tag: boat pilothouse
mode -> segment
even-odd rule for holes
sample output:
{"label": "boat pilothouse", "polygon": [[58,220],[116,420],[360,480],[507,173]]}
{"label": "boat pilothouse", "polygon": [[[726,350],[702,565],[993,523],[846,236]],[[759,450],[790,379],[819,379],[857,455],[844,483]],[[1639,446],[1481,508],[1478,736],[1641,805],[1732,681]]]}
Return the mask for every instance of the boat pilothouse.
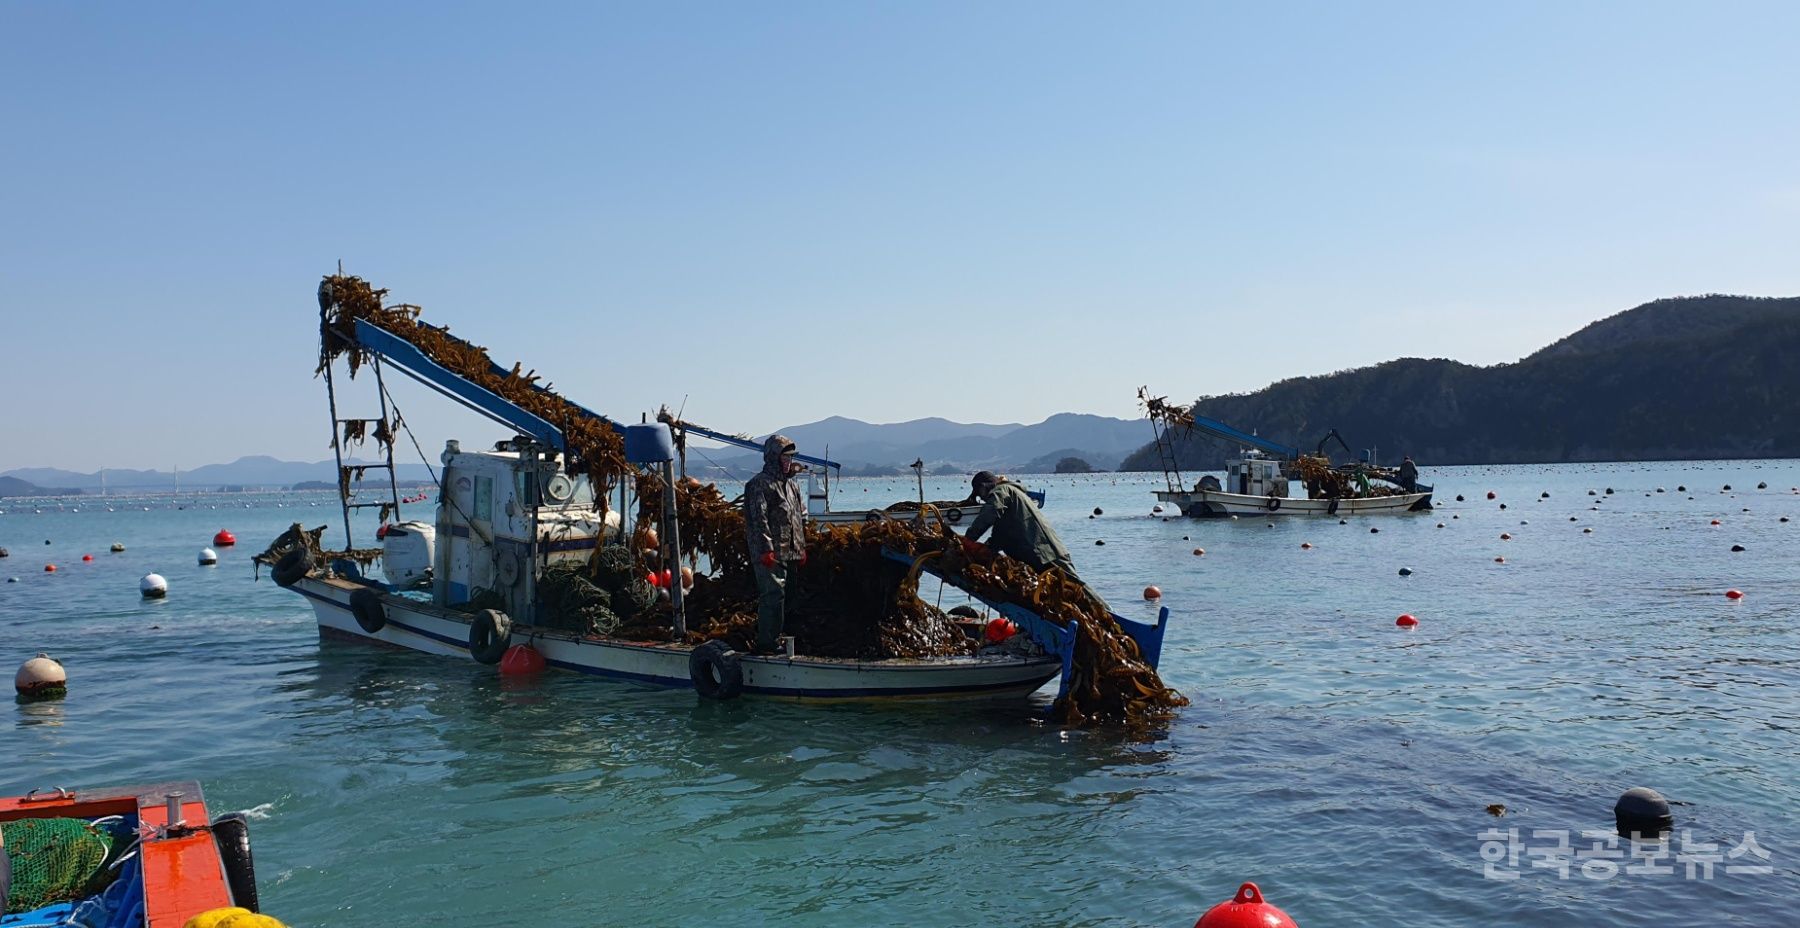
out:
{"label": "boat pilothouse", "polygon": [[[493,591],[504,603],[507,614],[526,622],[536,618],[538,575],[554,565],[584,563],[601,543],[623,541],[621,514],[615,509],[602,513],[586,476],[566,474],[553,447],[524,436],[498,443],[493,451],[463,451],[456,440],[448,441],[441,457],[443,487],[434,525],[433,601],[446,604],[468,603],[479,590]],[[393,566],[383,561],[391,584],[397,580]]]}

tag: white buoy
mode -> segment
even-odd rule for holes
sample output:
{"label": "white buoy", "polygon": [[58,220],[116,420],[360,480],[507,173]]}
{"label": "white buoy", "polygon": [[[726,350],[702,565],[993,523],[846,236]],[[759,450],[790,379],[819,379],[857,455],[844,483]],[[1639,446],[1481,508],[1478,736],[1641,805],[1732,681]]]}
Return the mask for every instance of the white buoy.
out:
{"label": "white buoy", "polygon": [[153,599],[161,599],[166,596],[168,585],[166,580],[160,575],[151,572],[140,580],[140,592],[144,598]]}
{"label": "white buoy", "polygon": [[216,565],[218,561],[218,557],[215,551],[209,547],[201,550],[198,556],[198,564],[202,566],[207,566]]}
{"label": "white buoy", "polygon": [[61,664],[44,653],[38,653],[35,657],[24,662],[15,676],[15,689],[19,696],[28,700],[56,698],[65,694],[67,681],[66,672]]}
{"label": "white buoy", "polygon": [[127,548],[121,543],[114,542],[110,547],[110,552],[117,553],[124,552]]}

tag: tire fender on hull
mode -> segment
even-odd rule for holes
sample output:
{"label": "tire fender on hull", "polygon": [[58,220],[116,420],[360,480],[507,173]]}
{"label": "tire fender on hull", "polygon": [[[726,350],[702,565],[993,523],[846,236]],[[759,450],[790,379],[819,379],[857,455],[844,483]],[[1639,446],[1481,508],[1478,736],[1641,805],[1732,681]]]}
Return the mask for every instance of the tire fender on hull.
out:
{"label": "tire fender on hull", "polygon": [[724,641],[715,639],[695,648],[690,654],[689,664],[690,678],[697,693],[704,698],[714,700],[726,700],[735,698],[741,694],[743,683],[742,667],[737,654]]}
{"label": "tire fender on hull", "polygon": [[365,632],[372,635],[380,631],[387,624],[387,615],[379,593],[372,589],[362,588],[353,592],[350,598],[350,609],[359,627]]}
{"label": "tire fender on hull", "polygon": [[305,547],[297,547],[281,557],[272,568],[272,577],[279,587],[289,588],[310,572],[314,566],[310,553]]}
{"label": "tire fender on hull", "polygon": [[499,663],[510,645],[511,619],[499,610],[487,609],[476,614],[471,622],[469,636],[469,648],[471,657],[480,663],[494,665]]}

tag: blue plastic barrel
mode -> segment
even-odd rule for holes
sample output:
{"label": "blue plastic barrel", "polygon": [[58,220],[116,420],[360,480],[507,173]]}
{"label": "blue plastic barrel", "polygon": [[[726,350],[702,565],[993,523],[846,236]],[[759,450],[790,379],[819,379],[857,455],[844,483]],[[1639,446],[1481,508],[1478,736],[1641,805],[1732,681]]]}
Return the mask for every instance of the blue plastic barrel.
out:
{"label": "blue plastic barrel", "polygon": [[675,455],[674,441],[670,430],[665,423],[628,424],[624,428],[624,439],[625,455],[628,462],[635,464],[659,463],[673,460]]}

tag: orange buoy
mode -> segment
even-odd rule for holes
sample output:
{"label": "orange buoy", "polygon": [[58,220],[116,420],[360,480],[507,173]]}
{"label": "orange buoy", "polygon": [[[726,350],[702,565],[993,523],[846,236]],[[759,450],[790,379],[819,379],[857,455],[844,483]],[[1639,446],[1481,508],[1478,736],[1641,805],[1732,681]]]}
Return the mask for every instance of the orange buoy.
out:
{"label": "orange buoy", "polygon": [[1192,552],[1194,556],[1204,556],[1205,552],[1203,548],[1195,548]]}
{"label": "orange buoy", "polygon": [[1500,533],[1500,539],[1504,541],[1511,540],[1512,536],[1508,533]]}
{"label": "orange buoy", "polygon": [[682,566],[680,570],[681,582],[683,589],[691,588],[694,584],[694,572],[690,567]]}
{"label": "orange buoy", "polygon": [[1239,889],[1232,899],[1220,903],[1207,910],[1195,923],[1194,928],[1300,928],[1283,910],[1267,902],[1254,882],[1245,882]]}
{"label": "orange buoy", "polygon": [[1017,633],[1017,626],[1008,619],[997,617],[990,620],[985,627],[985,637],[991,643],[998,644],[1008,639]]}
{"label": "orange buoy", "polygon": [[505,652],[499,664],[500,674],[511,676],[537,673],[545,669],[547,662],[541,653],[529,645],[514,645]]}
{"label": "orange buoy", "polygon": [[46,564],[44,568],[44,572],[53,573],[57,571],[56,565],[52,564]]}
{"label": "orange buoy", "polygon": [[1161,598],[1161,590],[1157,587],[1153,585],[1146,587],[1143,593],[1144,600],[1155,600]]}
{"label": "orange buoy", "polygon": [[1308,542],[1302,542],[1300,546],[1302,550],[1310,550],[1313,546]]}
{"label": "orange buoy", "polygon": [[659,548],[659,538],[655,527],[646,527],[643,531],[643,544],[646,549],[654,550]]}
{"label": "orange buoy", "polygon": [[214,547],[225,547],[235,545],[236,541],[235,536],[227,530],[223,529],[214,535],[213,544]]}
{"label": "orange buoy", "polygon": [[1494,562],[1500,564],[1504,564],[1506,559],[1502,556],[1498,556],[1494,558]]}
{"label": "orange buoy", "polygon": [[1396,620],[1396,625],[1400,627],[1412,627],[1419,624],[1417,619],[1412,614],[1402,614]]}
{"label": "orange buoy", "polygon": [[1736,589],[1728,589],[1724,594],[1728,599],[1737,600],[1743,598],[1744,594],[1740,591]]}

